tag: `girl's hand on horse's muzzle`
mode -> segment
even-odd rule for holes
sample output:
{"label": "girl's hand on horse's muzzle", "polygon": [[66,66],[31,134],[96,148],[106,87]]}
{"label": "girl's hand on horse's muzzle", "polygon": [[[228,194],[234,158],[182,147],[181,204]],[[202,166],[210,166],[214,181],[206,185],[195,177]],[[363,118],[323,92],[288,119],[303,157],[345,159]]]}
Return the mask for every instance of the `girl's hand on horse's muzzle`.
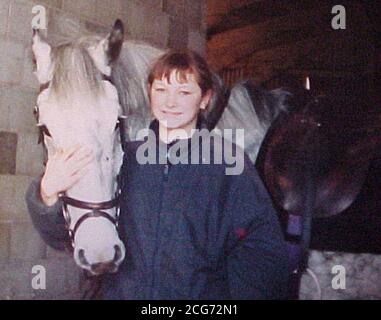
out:
{"label": "girl's hand on horse's muzzle", "polygon": [[88,166],[94,159],[94,157],[91,150],[80,145],[76,145],[65,150],[59,148],[56,153],[51,157],[48,160],[44,174],[41,181],[40,190],[41,197],[44,203],[49,206],[54,205],[58,199],[59,193],[64,192],[71,188],[87,171]]}

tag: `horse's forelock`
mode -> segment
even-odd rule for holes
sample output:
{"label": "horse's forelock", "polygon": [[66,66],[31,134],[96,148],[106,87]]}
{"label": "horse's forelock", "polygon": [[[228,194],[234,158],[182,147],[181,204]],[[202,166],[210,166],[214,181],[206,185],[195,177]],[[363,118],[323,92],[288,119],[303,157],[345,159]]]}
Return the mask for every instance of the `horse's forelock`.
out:
{"label": "horse's forelock", "polygon": [[51,86],[52,92],[58,102],[62,101],[66,102],[85,97],[97,99],[97,98],[102,92],[102,74],[98,69],[88,51],[88,47],[91,45],[95,45],[96,38],[92,37],[88,37],[67,43],[62,44],[52,49],[53,71],[53,76]]}

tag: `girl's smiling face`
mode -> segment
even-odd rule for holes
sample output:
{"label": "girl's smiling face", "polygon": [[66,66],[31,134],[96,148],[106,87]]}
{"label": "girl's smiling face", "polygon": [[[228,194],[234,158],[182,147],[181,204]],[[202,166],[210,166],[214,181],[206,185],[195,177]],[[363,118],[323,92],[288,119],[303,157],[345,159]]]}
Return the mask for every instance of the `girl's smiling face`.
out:
{"label": "girl's smiling face", "polygon": [[[170,75],[168,80],[166,76],[161,79],[155,79],[152,84],[150,90],[150,96],[152,112],[155,117],[159,122],[160,134],[166,133],[169,138],[185,138],[191,136],[191,130],[195,128],[199,111],[206,108],[210,98],[210,91],[202,96],[202,91],[196,80],[192,73],[186,73],[186,80],[182,81],[177,70],[173,70]],[[165,141],[166,139],[161,139]]]}

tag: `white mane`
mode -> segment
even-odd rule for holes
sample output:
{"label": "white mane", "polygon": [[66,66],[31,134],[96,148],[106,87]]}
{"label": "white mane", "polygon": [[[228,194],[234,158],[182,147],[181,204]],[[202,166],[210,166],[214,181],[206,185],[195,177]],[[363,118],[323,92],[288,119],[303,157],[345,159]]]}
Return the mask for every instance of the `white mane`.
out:
{"label": "white mane", "polygon": [[143,42],[133,41],[125,41],[119,58],[113,66],[112,71],[112,80],[118,91],[119,96],[119,100],[123,108],[123,112],[127,117],[128,135],[130,140],[134,140],[138,131],[143,128],[147,128],[152,118],[151,112],[149,106],[148,92],[147,83],[149,70],[152,65],[164,52],[164,50],[159,49]]}

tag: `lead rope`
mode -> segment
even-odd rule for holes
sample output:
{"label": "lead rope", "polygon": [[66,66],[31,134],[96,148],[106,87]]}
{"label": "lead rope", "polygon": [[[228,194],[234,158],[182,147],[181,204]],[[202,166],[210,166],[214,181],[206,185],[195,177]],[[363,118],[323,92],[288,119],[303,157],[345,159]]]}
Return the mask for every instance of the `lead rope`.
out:
{"label": "lead rope", "polygon": [[89,275],[89,274],[85,269],[83,273],[85,279],[84,280],[84,285],[85,289],[83,294],[81,298],[81,300],[97,300],[100,298],[99,295],[101,292],[102,287],[103,277],[102,275],[94,276]]}

